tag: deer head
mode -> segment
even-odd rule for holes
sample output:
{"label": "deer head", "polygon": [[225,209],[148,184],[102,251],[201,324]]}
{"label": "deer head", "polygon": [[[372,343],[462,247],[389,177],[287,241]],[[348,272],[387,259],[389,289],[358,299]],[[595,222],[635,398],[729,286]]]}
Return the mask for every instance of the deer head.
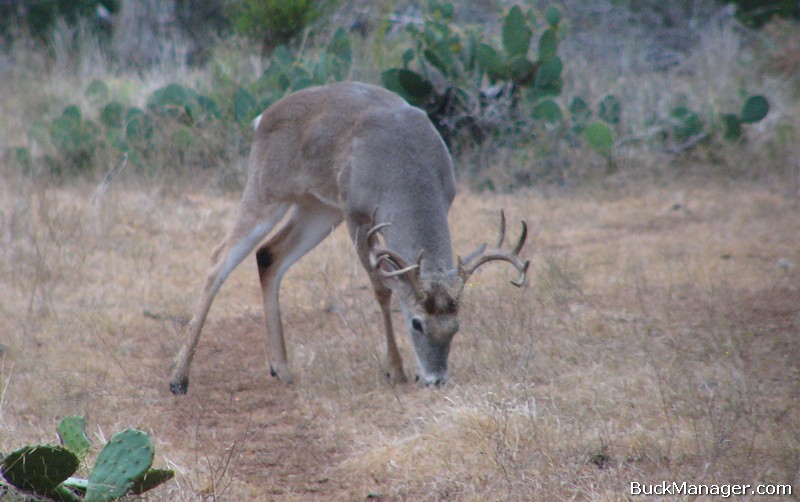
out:
{"label": "deer head", "polygon": [[485,242],[462,260],[459,255],[456,268],[441,272],[424,273],[423,261],[425,257],[424,249],[419,250],[415,263],[408,263],[397,253],[378,243],[377,234],[392,223],[386,222],[375,225],[368,231],[365,243],[369,248],[370,265],[378,274],[384,284],[398,295],[405,323],[416,354],[419,378],[423,384],[441,385],[447,381],[448,357],[452,340],[459,328],[458,316],[462,295],[470,276],[483,264],[496,260],[510,262],[519,272],[519,278],[511,281],[517,288],[524,285],[529,262],[518,257],[527,237],[527,226],[523,220],[521,235],[511,252],[502,249],[505,238],[505,214],[501,211],[500,230],[496,245],[487,251]]}

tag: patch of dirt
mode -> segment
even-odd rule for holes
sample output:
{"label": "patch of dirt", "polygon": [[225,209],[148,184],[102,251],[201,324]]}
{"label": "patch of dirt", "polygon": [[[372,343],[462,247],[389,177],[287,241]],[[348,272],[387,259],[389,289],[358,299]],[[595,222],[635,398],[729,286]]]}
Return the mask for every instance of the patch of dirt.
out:
{"label": "patch of dirt", "polygon": [[[193,452],[201,458],[208,454],[218,457],[208,459],[212,471],[211,478],[200,491],[210,497],[215,488],[221,500],[228,500],[224,490],[227,484],[244,485],[254,499],[274,498],[328,499],[343,487],[328,472],[343,459],[343,453],[323,429],[324,425],[318,420],[320,411],[307,407],[299,397],[295,385],[286,385],[270,376],[266,353],[266,331],[260,319],[242,317],[208,321],[193,363],[188,396],[175,397],[170,404],[178,418],[172,431],[158,431],[165,441],[187,444],[187,428],[192,428],[196,439]],[[313,316],[315,323],[328,316],[321,312]]]}

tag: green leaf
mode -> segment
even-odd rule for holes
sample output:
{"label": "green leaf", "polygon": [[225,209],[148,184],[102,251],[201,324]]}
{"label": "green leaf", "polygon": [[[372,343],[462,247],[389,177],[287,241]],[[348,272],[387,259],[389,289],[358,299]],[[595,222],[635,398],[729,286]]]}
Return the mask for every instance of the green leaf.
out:
{"label": "green leaf", "polygon": [[505,52],[510,57],[527,54],[530,46],[530,41],[533,34],[532,30],[528,27],[527,23],[520,7],[514,5],[505,17],[502,30],[502,41]]}
{"label": "green leaf", "polygon": [[550,99],[547,99],[537,103],[533,110],[533,117],[537,120],[542,120],[550,124],[554,124],[563,120],[563,114],[558,104],[554,101]]}
{"label": "green leaf", "polygon": [[744,123],[752,123],[760,121],[768,114],[769,108],[769,104],[766,98],[760,95],[750,96],[743,106],[740,120]]}
{"label": "green leaf", "polygon": [[613,134],[610,128],[604,123],[598,121],[594,121],[586,126],[585,134],[588,145],[593,149],[606,157],[610,156],[614,141]]}

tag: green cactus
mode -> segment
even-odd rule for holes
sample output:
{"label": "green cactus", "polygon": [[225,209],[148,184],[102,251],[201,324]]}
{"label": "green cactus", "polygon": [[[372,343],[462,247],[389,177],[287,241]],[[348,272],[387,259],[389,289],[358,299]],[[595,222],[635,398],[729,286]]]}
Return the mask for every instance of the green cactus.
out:
{"label": "green cactus", "polygon": [[729,141],[734,142],[740,140],[742,133],[742,124],[749,124],[757,122],[765,118],[769,111],[769,104],[766,98],[760,95],[755,95],[749,97],[745,102],[739,115],[731,114],[721,114],[724,138]]}
{"label": "green cactus", "polygon": [[551,27],[556,28],[560,23],[562,15],[561,10],[558,6],[554,5],[549,5],[545,12],[545,18],[548,23]]}
{"label": "green cactus", "polygon": [[108,128],[121,128],[123,124],[123,120],[124,106],[120,103],[116,101],[113,101],[105,105],[100,115],[100,121]]}
{"label": "green cactus", "polygon": [[95,79],[90,83],[85,92],[86,97],[90,100],[96,103],[103,103],[109,100],[110,94],[108,86],[101,80]]}
{"label": "green cactus", "polygon": [[593,149],[605,157],[610,158],[614,142],[613,133],[607,124],[597,121],[593,121],[586,126],[585,130],[585,134],[588,145]]}
{"label": "green cactus", "polygon": [[429,102],[434,91],[434,88],[430,81],[413,71],[405,69],[390,69],[384,71],[381,75],[385,87],[397,93],[412,105],[421,107],[425,105]]}
{"label": "green cactus", "polygon": [[90,441],[85,432],[85,419],[80,416],[66,416],[60,423],[57,429],[59,435],[63,446],[72,452],[81,460],[85,457],[91,445]]}
{"label": "green cactus", "polygon": [[57,493],[57,488],[62,482],[75,473],[79,466],[79,460],[77,456],[65,447],[53,445],[37,445],[23,447],[5,456],[0,467],[3,476],[10,484],[23,491],[59,500]]}
{"label": "green cactus", "polygon": [[[24,492],[58,501],[75,502],[102,502],[117,499],[127,494],[138,495],[174,478],[174,471],[166,469],[150,469],[154,455],[152,443],[146,433],[131,428],[114,435],[100,452],[88,480],[72,476],[80,465],[79,454],[84,456],[90,444],[83,431],[85,424],[83,417],[74,416],[63,419],[57,429],[65,446],[40,445],[24,447],[0,458],[0,473],[14,487]],[[0,489],[6,486],[0,483]]]}
{"label": "green cactus", "polygon": [[739,118],[742,123],[755,123],[765,118],[769,111],[769,104],[766,98],[760,95],[750,96],[744,104]]}
{"label": "green cactus", "polygon": [[101,451],[91,472],[85,498],[86,502],[103,502],[116,499],[128,493],[136,481],[142,478],[150,468],[154,455],[154,450],[151,442],[146,433],[133,429],[127,429],[113,436]]}
{"label": "green cactus", "polygon": [[335,33],[328,45],[327,50],[327,56],[330,61],[328,71],[323,81],[317,82],[321,84],[330,81],[328,80],[339,81],[346,80],[349,75],[352,62],[352,45],[346,31],[340,27]]}
{"label": "green cactus", "polygon": [[125,124],[125,132],[127,139],[135,143],[139,143],[152,138],[154,132],[154,128],[151,120],[143,110],[135,107],[131,107],[126,111],[124,120]]}
{"label": "green cactus", "polygon": [[142,478],[136,480],[130,490],[130,494],[138,495],[150,490],[174,478],[175,472],[170,469],[149,469]]}
{"label": "green cactus", "polygon": [[680,106],[673,108],[670,112],[670,121],[673,134],[676,141],[682,143],[695,136],[702,133],[705,127],[704,121],[692,110],[685,106]]}
{"label": "green cactus", "polygon": [[241,86],[236,92],[234,96],[234,117],[237,122],[244,123],[251,121],[258,113],[258,103],[254,95],[245,88]]}
{"label": "green cactus", "polygon": [[486,43],[480,43],[476,50],[476,58],[479,65],[486,73],[490,80],[493,82],[507,78],[507,70],[505,61],[499,52],[492,46]]}
{"label": "green cactus", "polygon": [[537,103],[533,110],[533,117],[537,120],[542,120],[550,124],[554,124],[563,121],[563,114],[558,104],[554,101],[550,99],[546,99]]}
{"label": "green cactus", "polygon": [[613,95],[607,95],[600,101],[598,109],[598,114],[600,118],[609,124],[614,125],[618,125],[621,119],[621,115],[622,109],[620,100]]}
{"label": "green cactus", "polygon": [[518,56],[525,56],[529,49],[533,31],[529,26],[519,6],[514,6],[509,11],[504,20],[502,31],[502,40],[503,48],[509,59]]}
{"label": "green cactus", "polygon": [[572,126],[572,132],[577,135],[582,133],[585,129],[588,121],[591,118],[592,112],[586,101],[576,95],[571,102],[569,107],[570,119]]}
{"label": "green cactus", "polygon": [[62,165],[74,169],[81,169],[91,164],[96,148],[97,127],[90,120],[85,120],[80,108],[76,105],[70,105],[64,109],[61,116],[52,121],[49,128],[50,140],[61,156]]}

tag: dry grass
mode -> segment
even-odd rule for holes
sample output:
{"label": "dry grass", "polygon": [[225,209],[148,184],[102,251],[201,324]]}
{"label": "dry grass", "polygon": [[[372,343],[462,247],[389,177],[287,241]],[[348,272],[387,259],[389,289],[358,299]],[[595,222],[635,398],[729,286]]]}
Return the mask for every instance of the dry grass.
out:
{"label": "dry grass", "polygon": [[[511,274],[499,264],[475,275],[451,360],[453,384],[441,390],[386,386],[381,380],[383,346],[377,308],[342,229],[289,272],[282,297],[292,362],[300,381],[289,388],[269,378],[255,265],[248,261],[234,273],[216,301],[196,361],[190,395],[177,399],[167,391],[168,366],[183,337],[180,325],[169,319],[185,318],[204,275],[208,255],[235,211],[236,197],[128,184],[113,185],[99,206],[89,204],[94,187],[77,183],[58,187],[7,176],[0,190],[0,287],[2,291],[0,342],[8,348],[0,359],[0,450],[35,441],[53,441],[57,418],[71,413],[87,416],[92,437],[106,437],[129,425],[149,430],[156,443],[157,464],[175,467],[178,479],[151,497],[155,500],[356,500],[371,496],[386,500],[617,500],[627,498],[630,482],[783,483],[799,488],[800,424],[798,356],[800,223],[795,200],[769,187],[745,184],[648,188],[610,194],[483,196],[461,193],[450,216],[456,249],[463,252],[494,235],[499,207],[530,224],[531,286],[520,291],[507,284]],[[414,359],[404,336],[401,342],[409,370]]]}
{"label": "dry grass", "polygon": [[[619,141],[617,175],[604,176],[602,159],[588,151],[566,152],[565,167],[555,166],[566,189],[501,196],[460,193],[450,217],[455,249],[463,253],[495,235],[499,209],[529,224],[530,285],[521,291],[507,284],[514,275],[501,265],[487,266],[473,277],[450,362],[453,383],[441,390],[385,385],[380,313],[342,228],[289,272],[282,291],[284,322],[297,383],[289,388],[269,377],[260,291],[252,258],[232,274],[213,306],[195,362],[189,396],[177,398],[168,393],[168,372],[212,250],[231,222],[239,196],[212,187],[237,185],[241,160],[208,159],[220,168],[199,173],[188,165],[166,166],[145,182],[128,171],[112,184],[99,204],[90,203],[96,187],[85,180],[54,183],[19,176],[8,154],[0,160],[0,452],[38,441],[56,441],[55,426],[62,415],[84,414],[95,442],[131,425],[149,431],[156,445],[156,465],[175,468],[178,477],[149,498],[158,500],[629,500],[629,482],[782,483],[800,490],[800,353],[796,339],[800,326],[800,214],[798,210],[798,105],[789,54],[795,46],[779,43],[763,64],[790,68],[779,73],[753,73],[759,57],[729,24],[703,28],[700,47],[669,72],[636,73],[638,37],[616,37],[617,30],[591,30],[568,51],[566,100],[577,94],[596,101],[609,92],[625,97],[625,135],[643,135],[653,113],[662,116],[683,97],[703,115],[737,108],[738,88],[767,95],[773,106],[766,120],[749,128],[742,144],[704,147],[673,156],[643,144]],[[151,75],[113,74],[87,63],[68,68],[21,56],[5,74],[1,88],[0,147],[35,146],[27,135],[33,120],[49,120],[69,102],[83,103],[86,84],[98,75],[108,82],[113,95],[139,105],[152,90],[174,80],[203,82],[209,72],[159,67]],[[507,151],[487,169],[525,168],[541,158],[535,148]],[[390,52],[378,43],[353,74],[368,79]],[[400,341],[408,370],[413,370],[413,355],[405,335]],[[220,56],[235,70],[248,61]],[[605,57],[582,55],[589,44]]]}

